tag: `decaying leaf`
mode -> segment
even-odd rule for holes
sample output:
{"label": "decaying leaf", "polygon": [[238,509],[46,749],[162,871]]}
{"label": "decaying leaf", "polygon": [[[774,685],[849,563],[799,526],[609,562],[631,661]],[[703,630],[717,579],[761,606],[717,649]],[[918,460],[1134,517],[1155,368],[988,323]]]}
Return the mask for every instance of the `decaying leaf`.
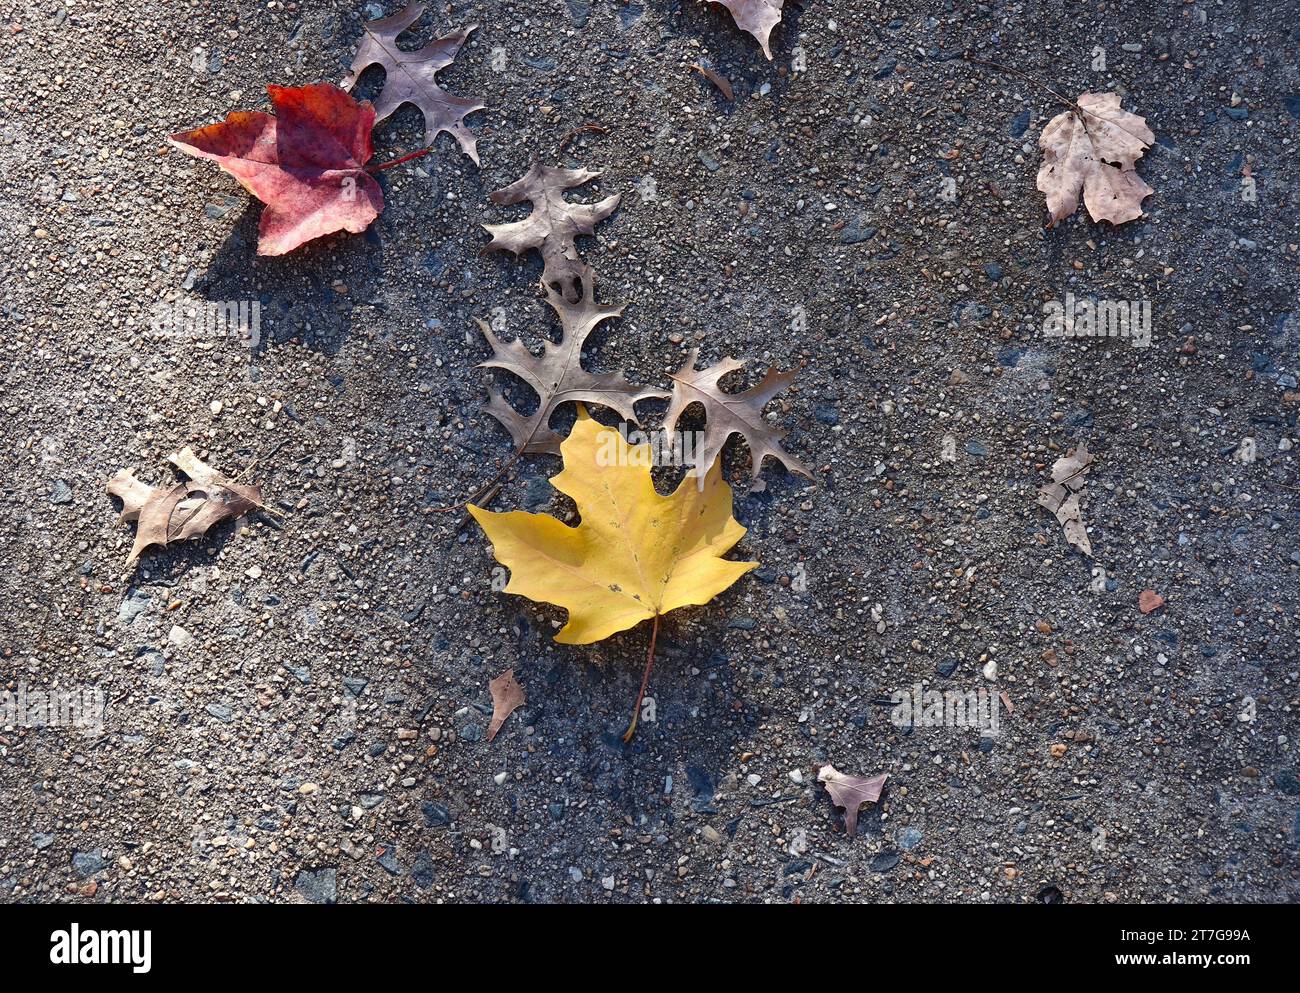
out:
{"label": "decaying leaf", "polygon": [[567,645],[592,643],[683,606],[705,604],[759,564],[722,558],[747,531],[732,516],[732,495],[716,464],[709,472],[702,487],[686,478],[670,496],[660,496],[653,485],[647,446],[629,446],[619,432],[597,423],[580,405],[578,419],[562,447],[564,469],[551,479],[551,485],[574,500],[582,521],[573,528],[548,515],[516,511],[500,513],[469,506],[491,543],[495,558],[511,571],[505,591],[566,608],[569,620],[554,639]]}
{"label": "decaying leaf", "polygon": [[489,687],[493,701],[493,713],[486,736],[488,742],[492,741],[506,720],[514,710],[526,703],[526,697],[522,688],[515,679],[513,669],[509,670],[489,682]]}
{"label": "decaying leaf", "polygon": [[1145,589],[1139,593],[1139,608],[1141,613],[1145,615],[1158,609],[1164,605],[1165,601],[1163,597],[1153,589]]}
{"label": "decaying leaf", "polygon": [[1092,556],[1091,544],[1081,517],[1080,499],[1086,472],[1096,459],[1086,450],[1086,444],[1081,442],[1075,451],[1057,460],[1052,467],[1052,482],[1041,488],[1037,495],[1037,503],[1055,514],[1058,521],[1063,527],[1067,540],[1086,555]]}
{"label": "decaying leaf", "polygon": [[693,63],[688,67],[702,76],[714,85],[728,101],[734,101],[734,90],[728,79],[712,68],[698,64]]}
{"label": "decaying leaf", "polygon": [[1080,190],[1092,220],[1119,224],[1141,217],[1143,199],[1155,192],[1135,172],[1136,161],[1155,140],[1143,117],[1121,110],[1117,93],[1084,93],[1077,99],[1078,111],[1069,110],[1052,119],[1044,128],[1039,143],[1045,155],[1037,177],[1037,188],[1045,193],[1053,225],[1076,211]]}
{"label": "decaying leaf", "polygon": [[718,384],[722,377],[744,367],[744,363],[728,357],[703,370],[697,370],[698,349],[692,349],[682,367],[670,375],[674,382],[671,402],[664,416],[664,430],[675,431],[679,419],[690,405],[697,402],[703,405],[706,416],[704,440],[697,453],[697,467],[699,472],[713,465],[728,439],[734,434],[741,434],[750,448],[753,478],[757,478],[765,458],[772,455],[789,469],[813,479],[811,471],[781,448],[780,441],[786,432],[770,427],[763,418],[763,407],[793,380],[795,373],[770,369],[759,384],[739,393],[723,393]]}
{"label": "decaying leaf", "polygon": [[772,56],[769,44],[770,31],[780,22],[783,0],[713,0],[729,10],[738,27],[754,36],[760,44],[766,56],[771,60]]}
{"label": "decaying leaf", "polygon": [[294,88],[267,86],[275,116],[260,112],[233,112],[225,121],[173,135],[169,142],[189,154],[214,161],[266,205],[260,220],[258,254],[279,256],[314,238],[342,230],[354,233],[363,232],[384,208],[381,188],[363,167],[373,154],[370,135],[376,116],[369,102],[358,102],[330,83]]}
{"label": "decaying leaf", "polygon": [[541,356],[533,355],[520,340],[502,341],[483,320],[477,322],[494,355],[479,366],[505,370],[522,379],[539,397],[536,411],[526,416],[515,412],[498,389],[490,388],[486,411],[508,430],[520,453],[560,453],[560,437],[550,426],[550,419],[557,406],[567,401],[587,401],[609,407],[626,420],[636,422],[635,404],[641,400],[668,396],[665,391],[630,384],[621,372],[591,373],[582,368],[582,351],[587,338],[602,321],[622,314],[623,306],[606,306],[594,302],[594,278],[588,273],[583,275],[578,302],[572,303],[550,283],[545,288],[546,300],[559,317],[563,333],[559,344],[545,339]]}
{"label": "decaying leaf", "polygon": [[138,480],[130,469],[120,470],[106,485],[106,491],[124,501],[119,523],[137,523],[136,537],[127,562],[129,568],[144,550],[154,545],[162,546],[204,536],[215,525],[247,515],[263,506],[261,491],[255,486],[240,484],[224,476],[200,460],[190,448],[169,455],[167,460],[188,477],[186,481],[163,487],[152,487]]}
{"label": "decaying leaf", "polygon": [[479,163],[475,137],[464,124],[465,117],[486,107],[481,101],[451,95],[436,84],[436,74],[453,62],[460,48],[477,25],[462,28],[435,39],[417,51],[409,52],[398,49],[397,38],[425,13],[424,3],[411,2],[400,12],[385,18],[368,21],[349,73],[342,85],[345,90],[351,90],[363,72],[373,65],[381,66],[386,74],[383,88],[374,106],[378,121],[385,120],[404,104],[409,103],[421,110],[425,126],[424,146],[432,146],[440,132],[450,133],[462,149],[475,163]]}
{"label": "decaying leaf", "polygon": [[841,773],[828,763],[818,770],[818,780],[824,784],[835,806],[843,808],[846,833],[850,837],[855,836],[859,809],[863,803],[878,802],[888,775],[884,774],[870,779],[859,778]]}
{"label": "decaying leaf", "polygon": [[565,191],[582,185],[601,174],[584,169],[565,169],[534,164],[524,176],[507,186],[490,194],[493,203],[506,206],[529,201],[533,207],[530,215],[522,221],[495,225],[482,225],[493,238],[484,251],[510,251],[519,256],[531,249],[538,249],[543,259],[542,284],[549,289],[558,289],[568,302],[579,302],[582,285],[592,272],[577,253],[576,236],[593,234],[596,224],[610,215],[622,197],[616,194],[594,204],[571,203],[564,198]]}

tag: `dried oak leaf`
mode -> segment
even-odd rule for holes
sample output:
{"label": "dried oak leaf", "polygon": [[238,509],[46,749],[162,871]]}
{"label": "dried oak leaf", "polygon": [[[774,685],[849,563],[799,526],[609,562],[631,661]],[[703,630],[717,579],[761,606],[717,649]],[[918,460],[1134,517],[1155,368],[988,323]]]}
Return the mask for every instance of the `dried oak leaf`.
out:
{"label": "dried oak leaf", "polygon": [[534,164],[524,176],[507,186],[490,194],[491,202],[500,205],[511,205],[527,201],[533,206],[530,215],[522,221],[495,225],[482,225],[493,238],[484,251],[509,251],[519,256],[531,249],[538,249],[543,259],[542,283],[545,287],[559,289],[567,301],[577,302],[583,281],[591,271],[578,254],[576,239],[580,234],[591,235],[597,223],[609,216],[618,205],[622,195],[614,195],[594,204],[574,204],[564,198],[565,191],[582,185],[601,174],[587,169],[567,169]]}
{"label": "dried oak leaf", "polygon": [[376,114],[368,102],[359,103],[334,85],[324,83],[294,88],[267,86],[275,116],[260,112],[233,112],[225,121],[173,135],[169,142],[189,154],[214,161],[266,205],[260,221],[258,255],[282,255],[310,240],[341,230],[363,232],[385,207],[379,184],[363,168],[373,153],[370,136]]}
{"label": "dried oak leaf", "polygon": [[1037,188],[1046,194],[1052,225],[1077,211],[1080,190],[1092,220],[1119,224],[1141,217],[1143,199],[1155,192],[1135,172],[1136,161],[1155,140],[1143,117],[1121,110],[1119,94],[1084,93],[1077,99],[1078,111],[1068,110],[1049,121],[1038,141],[1045,155],[1037,177]]}
{"label": "dried oak leaf", "polygon": [[693,479],[684,479],[670,496],[662,496],[655,490],[646,446],[629,446],[619,432],[598,423],[580,405],[577,421],[561,449],[565,468],[550,480],[553,487],[573,499],[582,521],[572,528],[552,516],[519,511],[493,512],[471,505],[467,508],[485,531],[496,559],[511,571],[505,591],[567,609],[568,621],[554,639],[565,644],[589,644],[683,606],[705,604],[759,564],[722,558],[747,532],[732,516],[732,494],[716,464],[699,487]]}
{"label": "dried oak leaf", "polygon": [[526,703],[526,697],[522,688],[515,679],[513,669],[509,670],[489,682],[489,687],[493,701],[493,714],[486,735],[486,741],[491,742],[514,710]]}
{"label": "dried oak leaf", "polygon": [[521,415],[512,408],[499,390],[489,387],[489,402],[484,409],[508,430],[519,452],[560,454],[560,437],[548,423],[557,406],[567,401],[587,401],[611,408],[626,420],[636,422],[635,404],[641,400],[667,397],[666,391],[629,384],[622,371],[592,374],[581,367],[582,350],[588,337],[602,321],[622,314],[623,306],[604,306],[594,301],[594,282],[589,273],[582,278],[580,301],[571,304],[554,286],[546,285],[546,300],[560,319],[563,334],[559,343],[544,340],[542,355],[533,355],[520,340],[502,341],[483,320],[476,321],[494,354],[479,366],[502,369],[518,377],[538,395],[538,406],[530,416]]}
{"label": "dried oak leaf", "polygon": [[1037,495],[1036,502],[1053,513],[1063,528],[1068,541],[1086,555],[1091,556],[1093,551],[1081,516],[1080,499],[1086,473],[1096,459],[1086,450],[1086,444],[1081,442],[1075,451],[1057,460],[1052,467],[1052,482],[1041,488]]}
{"label": "dried oak leaf", "polygon": [[754,36],[758,41],[768,59],[772,59],[769,41],[770,32],[781,20],[783,0],[713,0],[729,10],[738,27]]}
{"label": "dried oak leaf", "polygon": [[859,778],[841,773],[828,763],[818,770],[818,780],[824,784],[835,805],[844,809],[844,815],[846,834],[851,837],[855,835],[860,805],[865,803],[878,801],[888,776],[884,774],[870,779]]}
{"label": "dried oak leaf", "polygon": [[106,483],[107,492],[124,501],[119,523],[137,523],[135,540],[127,562],[128,568],[137,561],[142,552],[153,545],[166,546],[173,543],[201,537],[217,524],[244,516],[264,506],[259,487],[234,482],[201,461],[189,447],[166,458],[189,479],[164,487],[152,487],[138,480],[130,469],[122,469]]}
{"label": "dried oak leaf", "polygon": [[425,4],[412,2],[397,14],[366,22],[364,35],[342,87],[351,90],[363,72],[373,65],[380,65],[386,73],[384,86],[374,105],[378,121],[385,120],[406,102],[421,110],[425,125],[425,146],[432,146],[439,132],[447,132],[455,138],[464,152],[478,165],[476,138],[465,125],[463,118],[487,106],[478,100],[454,96],[441,88],[435,80],[436,74],[453,62],[460,48],[477,25],[456,30],[432,41],[417,51],[409,52],[398,48],[397,37],[424,14]]}
{"label": "dried oak leaf", "polygon": [[784,464],[788,470],[813,478],[812,473],[800,462],[788,454],[779,444],[785,433],[769,426],[763,419],[763,407],[794,379],[794,372],[780,372],[772,367],[758,385],[739,393],[723,393],[718,384],[722,377],[744,367],[744,363],[729,357],[703,370],[697,370],[698,349],[692,349],[682,367],[670,375],[674,382],[672,398],[663,421],[665,431],[676,431],[678,420],[693,403],[701,403],[706,415],[704,440],[697,453],[696,470],[702,472],[714,463],[728,439],[734,434],[741,434],[750,448],[753,478],[758,478],[764,458],[771,456]]}

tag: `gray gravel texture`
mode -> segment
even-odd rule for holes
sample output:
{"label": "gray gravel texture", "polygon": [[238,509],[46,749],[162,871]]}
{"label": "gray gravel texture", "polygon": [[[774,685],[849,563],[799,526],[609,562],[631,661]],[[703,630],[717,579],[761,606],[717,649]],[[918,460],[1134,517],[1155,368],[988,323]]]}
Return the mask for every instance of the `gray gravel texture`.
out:
{"label": "gray gravel texture", "polygon": [[[451,93],[479,96],[480,171],[443,135],[435,155],[383,173],[387,210],[364,236],[332,236],[280,260],[254,256],[259,206],[214,166],[165,148],[166,134],[265,105],[264,84],[341,80],[372,3],[5,3],[0,21],[3,220],[0,640],[5,688],[102,690],[103,726],[0,729],[0,893],[9,901],[1195,902],[1294,901],[1299,894],[1300,475],[1298,471],[1300,34],[1294,3],[788,3],[770,63],[723,9],[699,3],[457,3],[431,11],[415,30],[481,24],[442,82]],[[816,485],[768,463],[765,490],[749,492],[744,444],[727,449],[744,555],[763,565],[710,604],[666,617],[652,687],[658,717],[621,745],[649,634],[645,625],[590,647],[553,644],[563,612],[493,591],[491,551],[474,523],[430,510],[472,492],[511,453],[506,435],[481,409],[490,377],[474,316],[535,344],[557,327],[536,293],[540,260],[481,254],[482,224],[525,216],[486,199],[538,159],[605,170],[576,200],[623,192],[622,207],[580,246],[600,275],[599,296],[628,306],[593,342],[586,365],[662,385],[690,347],[803,372],[770,412]],[[1035,137],[1060,107],[1042,86],[961,61],[967,48],[1068,94],[1115,88],[1158,135],[1138,171],[1156,190],[1141,219],[1117,229],[1078,216],[1047,232]],[[261,485],[274,511],[123,569],[132,538],[102,484],[125,465],[153,484],[174,478],[163,458],[184,445]],[[1153,344],[1044,338],[1041,305],[1069,294],[1152,303]],[[892,724],[890,694],[923,681],[928,688],[1005,692],[999,733]],[[1054,460],[1082,439],[1097,456],[1083,501],[1095,558],[1076,553],[1034,497]],[[175,299],[261,302],[261,342],[151,331],[153,307]],[[891,777],[851,838],[813,771],[828,760],[845,773]],[[568,511],[545,482],[559,462],[530,456],[516,467],[493,507]],[[512,666],[530,699],[489,745],[489,679]],[[419,147],[420,116],[409,108],[377,129],[378,159]],[[688,67],[694,61],[731,78],[734,104]],[[580,135],[556,158],[564,134],[590,120],[609,131]],[[1137,596],[1149,587],[1167,602],[1143,616]]]}

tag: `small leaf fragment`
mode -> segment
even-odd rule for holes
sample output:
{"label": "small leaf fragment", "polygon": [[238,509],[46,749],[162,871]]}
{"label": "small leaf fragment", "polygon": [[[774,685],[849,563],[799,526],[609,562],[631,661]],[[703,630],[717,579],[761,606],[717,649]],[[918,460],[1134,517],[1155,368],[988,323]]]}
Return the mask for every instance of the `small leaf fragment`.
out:
{"label": "small leaf fragment", "polygon": [[828,763],[818,770],[818,780],[824,784],[835,806],[843,808],[846,833],[850,837],[855,836],[860,806],[865,803],[878,801],[888,776],[884,774],[868,779],[847,775],[840,772]]}
{"label": "small leaf fragment", "polygon": [[728,79],[713,69],[693,62],[689,68],[702,76],[715,86],[727,101],[734,101],[734,90]]}
{"label": "small leaf fragment", "polygon": [[1158,609],[1164,605],[1165,601],[1161,595],[1152,589],[1145,589],[1139,593],[1139,609],[1142,614],[1148,614]]}
{"label": "small leaf fragment", "polygon": [[1052,468],[1052,482],[1041,488],[1036,496],[1036,502],[1053,513],[1063,528],[1067,541],[1088,556],[1092,555],[1091,543],[1081,516],[1080,499],[1086,473],[1096,459],[1087,451],[1085,443],[1081,442],[1075,451],[1057,460]]}
{"label": "small leaf fragment", "polygon": [[513,667],[489,682],[489,687],[493,701],[493,713],[485,739],[490,742],[494,739],[506,720],[514,710],[526,703],[526,695],[514,677]]}

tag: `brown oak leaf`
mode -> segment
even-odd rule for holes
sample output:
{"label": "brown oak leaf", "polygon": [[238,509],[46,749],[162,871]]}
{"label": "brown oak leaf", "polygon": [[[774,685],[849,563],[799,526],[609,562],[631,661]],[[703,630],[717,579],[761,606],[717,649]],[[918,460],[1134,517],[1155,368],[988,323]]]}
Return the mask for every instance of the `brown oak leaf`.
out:
{"label": "brown oak leaf", "polygon": [[594,278],[588,273],[582,276],[580,301],[572,303],[550,284],[545,287],[546,301],[558,315],[562,329],[561,342],[544,341],[542,355],[534,355],[520,340],[502,341],[483,320],[477,322],[494,355],[479,366],[506,370],[524,381],[539,397],[537,409],[527,417],[516,412],[497,389],[489,389],[489,402],[485,409],[509,431],[519,452],[559,454],[561,438],[549,425],[554,410],[565,401],[585,401],[607,406],[628,421],[636,422],[635,404],[641,400],[667,397],[666,391],[629,384],[621,371],[608,373],[590,373],[581,366],[583,345],[594,329],[604,320],[621,315],[624,306],[600,305],[594,299]]}
{"label": "brown oak leaf", "polygon": [[701,403],[706,415],[704,440],[696,453],[696,472],[703,473],[709,469],[732,434],[740,434],[749,446],[752,462],[752,476],[758,478],[764,458],[771,456],[784,464],[788,470],[813,478],[812,473],[799,461],[787,453],[779,444],[786,432],[770,427],[763,418],[763,407],[794,379],[794,372],[780,372],[772,367],[758,385],[739,393],[724,393],[718,385],[722,377],[745,367],[744,363],[729,357],[703,370],[697,370],[698,349],[692,349],[682,367],[670,375],[674,382],[671,401],[664,417],[664,430],[676,432],[679,419],[692,404]]}
{"label": "brown oak leaf", "polygon": [[754,36],[758,41],[768,59],[772,59],[769,41],[770,32],[781,20],[783,0],[713,0],[729,10],[738,27]]}
{"label": "brown oak leaf", "polygon": [[592,235],[596,224],[610,215],[622,197],[616,194],[594,204],[574,204],[565,199],[565,191],[582,185],[601,174],[587,169],[567,169],[534,164],[524,176],[507,186],[490,194],[491,202],[500,205],[511,205],[528,201],[533,205],[530,215],[522,221],[483,226],[493,238],[484,251],[509,251],[519,256],[531,249],[539,250],[543,261],[542,284],[548,288],[559,289],[567,301],[579,301],[583,281],[591,271],[579,255],[576,244],[577,235]]}
{"label": "brown oak leaf", "polygon": [[1038,141],[1045,155],[1037,177],[1037,188],[1046,194],[1052,225],[1076,212],[1080,190],[1091,219],[1119,224],[1141,217],[1143,199],[1155,192],[1135,172],[1136,162],[1155,139],[1144,118],[1120,109],[1120,96],[1115,93],[1084,93],[1077,99],[1078,110],[1066,111],[1049,121]]}
{"label": "brown oak leaf", "polygon": [[348,75],[341,85],[346,90],[351,90],[363,72],[373,65],[380,65],[386,73],[383,89],[374,104],[378,121],[385,120],[404,104],[409,103],[421,110],[425,125],[425,146],[432,146],[439,132],[447,132],[456,139],[462,149],[475,163],[479,163],[475,137],[463,122],[468,115],[487,106],[478,100],[455,96],[442,89],[435,80],[436,74],[453,62],[460,48],[477,25],[462,28],[435,39],[416,52],[398,49],[397,38],[422,16],[426,8],[423,3],[411,2],[400,12],[385,18],[368,21]]}
{"label": "brown oak leaf", "polygon": [[490,681],[489,686],[493,701],[493,713],[486,736],[488,742],[492,741],[506,720],[514,710],[526,703],[526,696],[522,688],[515,679],[513,669],[509,669],[505,673]]}
{"label": "brown oak leaf", "polygon": [[818,770],[818,780],[824,784],[835,806],[843,808],[846,834],[851,837],[855,835],[860,806],[865,803],[878,802],[888,775],[884,774],[868,779],[851,776],[841,773],[828,763]]}
{"label": "brown oak leaf", "polygon": [[1063,528],[1067,540],[1086,555],[1091,556],[1092,550],[1089,537],[1081,516],[1080,499],[1086,473],[1096,459],[1087,450],[1085,443],[1080,442],[1076,450],[1056,461],[1052,469],[1052,482],[1041,488],[1036,496],[1036,502],[1053,513]]}
{"label": "brown oak leaf", "polygon": [[168,460],[189,479],[166,487],[152,487],[138,480],[130,469],[122,469],[106,483],[106,491],[124,501],[119,523],[137,523],[135,540],[127,561],[128,568],[137,561],[142,552],[153,545],[162,546],[204,536],[214,525],[246,515],[264,506],[259,487],[234,482],[201,461],[189,447],[168,456]]}
{"label": "brown oak leaf", "polygon": [[267,86],[275,116],[260,112],[233,112],[224,121],[170,136],[170,142],[188,154],[214,161],[266,205],[260,220],[258,254],[279,256],[315,238],[341,230],[363,232],[385,207],[380,186],[363,167],[373,154],[370,136],[376,115],[369,102],[359,102],[329,83],[293,88]]}

